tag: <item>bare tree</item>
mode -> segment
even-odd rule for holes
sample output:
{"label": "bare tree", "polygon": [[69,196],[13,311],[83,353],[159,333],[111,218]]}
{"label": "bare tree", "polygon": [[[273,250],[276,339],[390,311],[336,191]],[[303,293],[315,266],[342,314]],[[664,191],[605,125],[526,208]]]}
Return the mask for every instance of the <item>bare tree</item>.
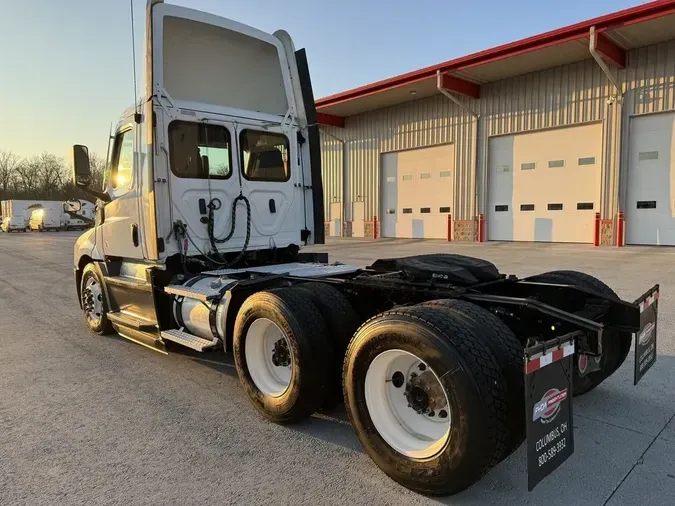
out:
{"label": "bare tree", "polygon": [[[24,159],[9,151],[0,151],[0,200],[20,198],[27,199],[65,200],[71,198],[91,199],[90,195],[75,186],[72,180],[72,167],[67,164],[64,159],[47,152]],[[98,190],[102,189],[106,166],[106,161],[100,156],[94,153],[90,153],[91,175],[91,187]]]}
{"label": "bare tree", "polygon": [[105,174],[106,168],[106,160],[100,156],[95,153],[90,153],[91,182],[91,188],[98,190],[101,190],[103,187],[103,182]]}
{"label": "bare tree", "polygon": [[41,161],[39,156],[34,156],[19,163],[16,168],[18,186],[27,197],[32,198],[36,198],[36,192],[38,188],[39,176]]}
{"label": "bare tree", "polygon": [[63,160],[50,153],[44,152],[39,157],[39,165],[36,184],[39,196],[45,199],[52,199],[60,192],[63,185],[65,169],[65,164]]}
{"label": "bare tree", "polygon": [[15,154],[10,151],[0,151],[0,187],[3,197],[7,195],[9,191],[11,191],[13,181],[17,178],[16,169],[20,162],[20,158]]}

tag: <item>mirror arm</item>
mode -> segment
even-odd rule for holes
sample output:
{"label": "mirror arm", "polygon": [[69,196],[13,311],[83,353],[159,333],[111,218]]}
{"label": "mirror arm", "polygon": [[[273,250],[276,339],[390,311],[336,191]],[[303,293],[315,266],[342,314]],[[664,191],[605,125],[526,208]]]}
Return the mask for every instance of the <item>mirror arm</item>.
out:
{"label": "mirror arm", "polygon": [[106,203],[111,201],[110,195],[108,193],[95,190],[86,186],[82,186],[78,185],[78,187],[86,193],[87,193],[97,198]]}

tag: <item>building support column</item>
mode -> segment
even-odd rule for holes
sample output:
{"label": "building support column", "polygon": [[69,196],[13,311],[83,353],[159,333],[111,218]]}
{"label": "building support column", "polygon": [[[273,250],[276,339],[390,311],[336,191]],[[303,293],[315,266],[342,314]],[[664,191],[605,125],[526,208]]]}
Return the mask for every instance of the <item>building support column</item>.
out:
{"label": "building support column", "polygon": [[[462,241],[476,241],[479,237],[477,221],[478,211],[478,169],[477,165],[479,144],[478,139],[478,129],[480,114],[465,104],[453,93],[457,93],[477,99],[480,97],[480,86],[444,73],[437,71],[437,90],[444,96],[450,100],[462,110],[473,118],[472,125],[472,137],[474,144],[471,155],[470,199],[472,203],[461,210],[457,209],[458,203],[457,192],[462,190],[457,186],[457,167],[455,167],[454,181],[455,195],[452,212],[455,217],[463,218],[454,222],[454,239]],[[468,220],[466,215],[467,211],[469,213]]]}
{"label": "building support column", "polygon": [[621,211],[619,188],[620,184],[621,160],[622,148],[623,100],[624,92],[619,80],[610,69],[610,65],[618,69],[625,69],[626,55],[625,50],[616,45],[602,33],[597,31],[595,26],[591,26],[589,36],[589,52],[607,78],[613,89],[608,99],[605,116],[605,124],[606,134],[603,139],[604,147],[604,159],[601,204],[601,215],[599,245],[607,246],[618,243],[620,222],[619,218]]}

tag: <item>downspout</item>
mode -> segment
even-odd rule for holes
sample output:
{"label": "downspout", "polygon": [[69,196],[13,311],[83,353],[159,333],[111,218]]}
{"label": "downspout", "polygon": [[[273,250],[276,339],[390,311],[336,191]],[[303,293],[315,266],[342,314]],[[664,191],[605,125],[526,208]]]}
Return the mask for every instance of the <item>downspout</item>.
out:
{"label": "downspout", "polygon": [[[338,137],[323,129],[320,129],[320,132],[331,137],[341,143],[342,147],[342,193],[341,225],[340,236],[343,237],[345,233],[346,221],[346,208],[347,204],[346,200],[348,179],[347,168],[347,153],[345,140]],[[330,212],[330,205],[329,210]]]}
{"label": "downspout", "polygon": [[597,35],[596,26],[591,26],[589,36],[589,52],[616,91],[616,93],[610,96],[610,104],[616,104],[616,106],[611,123],[608,127],[612,129],[612,160],[614,167],[612,176],[612,199],[618,216],[621,211],[620,192],[619,188],[621,179],[621,141],[623,125],[623,91],[621,86],[617,79],[612,73],[608,65],[597,51]]}
{"label": "downspout", "polygon": [[472,133],[475,145],[475,149],[471,153],[471,162],[474,172],[474,176],[471,180],[471,193],[474,198],[471,215],[474,220],[478,215],[478,169],[477,164],[479,144],[478,141],[478,123],[481,115],[461,102],[456,96],[452,94],[442,86],[442,75],[440,69],[437,73],[437,90],[443,95],[459,107],[459,108],[473,117],[475,121],[473,122]]}

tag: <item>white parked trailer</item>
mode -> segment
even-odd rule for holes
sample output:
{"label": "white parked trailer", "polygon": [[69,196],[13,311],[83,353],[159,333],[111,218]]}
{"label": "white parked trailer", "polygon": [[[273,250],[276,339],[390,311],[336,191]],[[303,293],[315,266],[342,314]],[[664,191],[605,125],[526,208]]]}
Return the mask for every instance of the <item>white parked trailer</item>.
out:
{"label": "white parked trailer", "polygon": [[33,231],[57,231],[63,229],[64,215],[61,203],[55,205],[40,207],[32,210],[29,220],[29,228]]}
{"label": "white parked trailer", "polygon": [[28,228],[28,226],[32,211],[41,207],[55,207],[62,206],[62,201],[45,200],[11,199],[2,201],[2,214],[3,218],[11,217],[16,218],[22,217],[24,220],[24,226]]}

